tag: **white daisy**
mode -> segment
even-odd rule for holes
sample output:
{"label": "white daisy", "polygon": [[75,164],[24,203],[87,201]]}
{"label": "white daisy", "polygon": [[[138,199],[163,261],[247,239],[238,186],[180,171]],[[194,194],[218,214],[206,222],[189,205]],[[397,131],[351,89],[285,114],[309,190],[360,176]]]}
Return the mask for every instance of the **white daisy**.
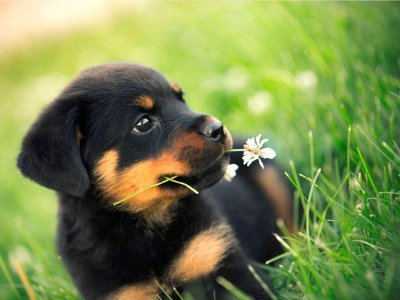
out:
{"label": "white daisy", "polygon": [[262,139],[261,141],[261,134],[260,134],[255,138],[249,138],[244,146],[243,160],[243,164],[249,166],[250,166],[250,164],[256,160],[258,160],[261,167],[264,168],[261,158],[266,159],[264,158],[273,159],[276,155],[275,151],[270,148],[262,148],[262,146],[269,140],[267,139]]}
{"label": "white daisy", "polygon": [[298,73],[295,77],[295,85],[300,89],[306,90],[315,88],[318,82],[318,79],[315,73],[311,70],[305,70],[305,71]]}
{"label": "white daisy", "polygon": [[232,164],[228,165],[225,171],[224,178],[225,180],[229,182],[232,181],[233,177],[234,177],[236,176],[236,172],[239,167],[239,166],[235,164]]}
{"label": "white daisy", "polygon": [[250,112],[254,114],[255,115],[259,115],[271,108],[271,104],[273,99],[273,95],[266,91],[260,91],[250,97],[247,101],[247,106]]}

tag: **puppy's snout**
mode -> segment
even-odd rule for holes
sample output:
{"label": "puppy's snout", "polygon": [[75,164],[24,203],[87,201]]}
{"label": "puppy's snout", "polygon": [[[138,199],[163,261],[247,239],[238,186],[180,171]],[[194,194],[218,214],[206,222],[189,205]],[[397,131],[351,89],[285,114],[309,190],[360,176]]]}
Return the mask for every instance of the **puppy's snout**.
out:
{"label": "puppy's snout", "polygon": [[209,123],[204,126],[201,132],[205,136],[212,141],[216,142],[223,143],[225,139],[225,136],[223,124],[219,121],[217,120],[213,120],[213,121]]}

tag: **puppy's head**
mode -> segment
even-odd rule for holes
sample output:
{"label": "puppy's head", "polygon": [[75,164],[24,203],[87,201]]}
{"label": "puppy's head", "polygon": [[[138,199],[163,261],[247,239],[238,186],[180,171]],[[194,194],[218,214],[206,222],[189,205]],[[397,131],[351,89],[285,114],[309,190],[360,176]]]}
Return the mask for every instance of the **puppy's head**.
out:
{"label": "puppy's head", "polygon": [[[181,89],[176,84],[171,84],[159,73],[151,69],[140,66],[127,64],[109,64],[96,67],[82,72],[44,112],[33,125],[24,140],[21,153],[18,159],[18,166],[23,174],[45,186],[73,196],[82,197],[92,190],[100,193],[110,202],[117,201],[164,180],[166,176],[179,176],[175,179],[186,183],[197,189],[203,189],[219,181],[223,176],[228,160],[227,150],[231,148],[232,142],[230,134],[216,118],[191,111],[185,103]],[[139,211],[153,205],[167,204],[169,200],[183,198],[192,192],[185,187],[171,182],[143,191],[124,205]]]}

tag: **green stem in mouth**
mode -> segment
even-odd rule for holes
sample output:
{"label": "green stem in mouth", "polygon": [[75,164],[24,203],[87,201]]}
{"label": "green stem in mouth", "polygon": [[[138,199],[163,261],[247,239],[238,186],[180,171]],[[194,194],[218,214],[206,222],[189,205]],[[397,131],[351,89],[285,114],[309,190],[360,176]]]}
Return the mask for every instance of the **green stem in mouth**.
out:
{"label": "green stem in mouth", "polygon": [[125,202],[131,198],[141,193],[154,187],[156,187],[168,182],[174,179],[179,176],[175,176],[171,177],[164,177],[167,179],[158,183],[145,188],[134,193],[118,201],[113,203],[114,206],[122,203]]}
{"label": "green stem in mouth", "polygon": [[244,149],[233,149],[225,151],[225,153],[232,152],[244,152]]}
{"label": "green stem in mouth", "polygon": [[172,177],[165,177],[166,179],[158,183],[145,188],[134,193],[118,201],[113,203],[114,206],[122,203],[127,201],[137,195],[152,188],[159,186],[168,182],[173,182],[184,186],[189,189],[196,194],[199,192],[189,185],[183,182],[175,180],[178,176],[174,176]]}
{"label": "green stem in mouth", "polygon": [[180,181],[174,180],[174,178],[178,177],[176,176],[175,176],[171,178],[167,177],[166,178],[170,181],[184,186],[189,189],[196,194],[200,193],[195,189],[189,185],[185,183]]}

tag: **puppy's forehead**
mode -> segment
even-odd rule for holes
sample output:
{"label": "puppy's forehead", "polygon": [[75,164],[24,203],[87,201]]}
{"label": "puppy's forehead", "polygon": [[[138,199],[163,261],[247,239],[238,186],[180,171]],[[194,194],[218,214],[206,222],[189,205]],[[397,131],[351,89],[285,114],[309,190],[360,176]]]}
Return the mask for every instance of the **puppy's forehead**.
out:
{"label": "puppy's forehead", "polygon": [[105,64],[88,69],[82,72],[77,78],[76,83],[80,82],[87,88],[101,88],[114,91],[135,91],[139,93],[148,93],[152,94],[155,93],[163,95],[169,95],[171,92],[171,86],[165,77],[157,71],[153,69],[139,65],[123,63],[114,63],[110,64]]}

